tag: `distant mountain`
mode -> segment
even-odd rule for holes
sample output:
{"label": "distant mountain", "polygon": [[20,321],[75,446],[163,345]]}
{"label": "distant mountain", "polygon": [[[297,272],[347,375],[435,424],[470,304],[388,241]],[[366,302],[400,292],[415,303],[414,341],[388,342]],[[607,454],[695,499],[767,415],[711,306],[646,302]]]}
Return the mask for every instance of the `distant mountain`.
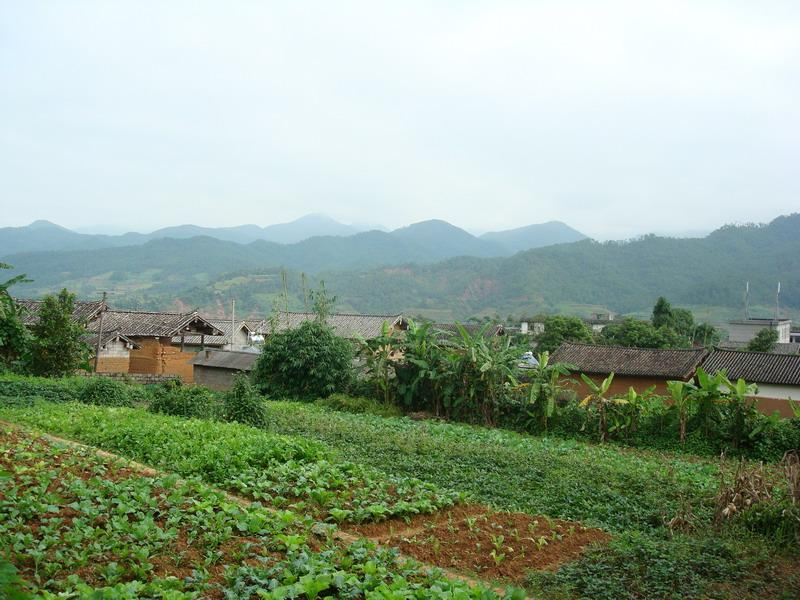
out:
{"label": "distant mountain", "polygon": [[290,244],[299,242],[315,236],[350,236],[365,230],[355,226],[343,224],[323,214],[310,214],[288,223],[271,225],[263,228],[261,239],[283,244]]}
{"label": "distant mountain", "polygon": [[504,249],[498,244],[480,239],[465,231],[443,220],[427,220],[394,230],[391,235],[422,248],[426,248],[434,256],[441,258],[459,256],[474,256],[478,257],[497,256],[504,254]]}
{"label": "distant mountain", "polygon": [[[493,311],[501,314],[557,310],[567,304],[601,305],[617,312],[648,311],[660,294],[677,304],[740,308],[745,281],[750,281],[752,305],[773,306],[776,281],[782,282],[781,307],[800,311],[800,213],[777,218],[767,225],[725,226],[702,238],[680,239],[650,235],[633,241],[599,243],[588,239],[523,251],[509,257],[456,257],[440,260],[448,251],[460,254],[467,239],[439,223],[406,228],[398,234],[373,231],[346,237],[314,237],[292,245],[260,241],[242,245],[206,237],[154,240],[144,245],[96,251],[40,252],[15,255],[4,259],[36,281],[15,288],[15,294],[37,296],[66,286],[84,297],[95,297],[100,290],[111,291],[113,304],[157,308],[179,305],[216,309],[224,299],[235,297],[243,312],[267,312],[281,292],[280,266],[290,270],[295,307],[302,303],[299,272],[313,273],[308,286],[321,279],[338,298],[340,308],[369,312],[445,311],[460,318]],[[442,237],[454,236],[436,250],[426,245],[437,241],[428,228],[439,230]]]}
{"label": "distant mountain", "polygon": [[37,221],[27,226],[0,228],[0,257],[18,253],[39,251],[93,249],[139,245],[158,239],[186,239],[199,236],[205,236],[244,245],[259,240],[287,244],[295,243],[316,236],[350,236],[360,232],[363,228],[342,224],[322,214],[311,214],[290,222],[262,227],[252,224],[230,227],[203,227],[189,224],[164,228],[145,234],[133,232],[117,235],[78,233],[47,221]]}
{"label": "distant mountain", "polygon": [[502,231],[486,233],[480,236],[480,239],[499,245],[508,253],[513,254],[517,252],[557,244],[574,242],[586,239],[585,235],[559,221],[550,221],[545,223],[529,225],[524,227]]}
{"label": "distant mountain", "polygon": [[[479,258],[461,257],[431,264],[411,264],[370,269],[319,273],[329,291],[337,296],[341,309],[365,312],[445,313],[461,319],[478,314],[530,314],[540,311],[558,311],[568,304],[605,306],[617,312],[649,311],[656,299],[662,294],[678,305],[718,307],[736,311],[740,309],[745,282],[750,281],[752,305],[773,306],[776,281],[782,281],[781,306],[794,312],[800,309],[800,213],[777,218],[768,225],[726,226],[703,238],[685,239],[648,236],[632,241],[598,243],[589,239],[521,252],[507,258]],[[169,306],[176,298],[186,305],[212,308],[221,305],[220,300],[235,297],[241,310],[263,314],[270,310],[272,300],[281,294],[281,279],[276,269],[229,273],[201,286],[193,286],[178,294],[148,295],[145,300],[152,308]],[[297,308],[303,305],[299,274],[289,274],[290,306]]]}

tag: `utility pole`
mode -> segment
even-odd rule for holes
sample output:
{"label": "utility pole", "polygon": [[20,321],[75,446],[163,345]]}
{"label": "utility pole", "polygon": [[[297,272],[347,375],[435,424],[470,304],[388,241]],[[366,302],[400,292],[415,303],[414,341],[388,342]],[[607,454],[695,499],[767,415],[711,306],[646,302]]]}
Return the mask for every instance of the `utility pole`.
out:
{"label": "utility pole", "polygon": [[230,346],[230,350],[234,350],[234,346],[235,324],[235,299],[232,299],[232,310],[231,325]]}
{"label": "utility pole", "polygon": [[98,336],[95,349],[94,370],[97,374],[102,341],[103,329],[103,320],[106,309],[106,302],[107,294],[104,290],[102,297],[102,304],[99,319]]}

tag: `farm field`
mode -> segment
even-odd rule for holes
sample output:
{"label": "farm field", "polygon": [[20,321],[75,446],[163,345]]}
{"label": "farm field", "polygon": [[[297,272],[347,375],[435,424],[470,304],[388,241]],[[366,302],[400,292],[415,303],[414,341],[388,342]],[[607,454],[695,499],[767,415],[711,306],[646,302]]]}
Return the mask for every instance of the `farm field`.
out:
{"label": "farm field", "polygon": [[[336,525],[326,525],[299,511],[270,510],[258,503],[240,503],[196,479],[185,481],[174,475],[145,475],[121,461],[98,456],[93,450],[62,445],[16,427],[0,426],[0,537],[5,556],[37,597],[124,598],[315,598],[319,596],[402,598],[420,597],[497,598],[494,592],[443,577],[437,572],[364,540],[351,541],[335,536]],[[1,593],[22,592],[22,583],[18,589],[0,588]],[[0,563],[7,580],[9,562]]]}
{"label": "farm field", "polygon": [[[302,554],[324,574],[344,572],[348,580],[364,576],[350,597],[493,597],[493,590],[510,585],[524,587],[531,596],[555,600],[573,598],[796,598],[800,592],[800,571],[796,554],[775,548],[767,538],[741,527],[713,525],[714,501],[722,469],[727,472],[735,462],[628,449],[447,423],[340,413],[301,403],[268,401],[266,430],[241,425],[152,414],[143,409],[91,406],[71,402],[55,403],[26,399],[13,403],[7,399],[0,403],[0,419],[85,443],[190,479],[189,484],[223,502],[231,502],[207,486],[214,486],[260,504],[235,509],[291,517],[291,533],[265,528],[253,554],[266,550],[275,569]],[[137,586],[172,586],[185,597],[207,597],[210,590],[229,598],[254,597],[256,587],[282,590],[276,597],[315,597],[299,588],[283,589],[319,572],[315,566],[283,580],[246,552],[238,562],[220,555],[211,573],[197,585],[187,571],[177,571],[178,581],[152,580],[150,571]],[[445,575],[426,575],[420,566],[397,558],[394,552],[445,570]],[[380,583],[369,589],[363,563],[381,565]],[[46,585],[25,561],[17,560],[23,576],[37,585]],[[133,570],[114,583],[119,589],[137,580]],[[470,589],[452,578],[461,576],[490,589]],[[765,470],[765,477],[779,481],[780,471],[774,464]],[[53,471],[44,451],[33,461]],[[51,589],[76,584],[54,578]],[[319,595],[329,595],[338,584],[335,578]],[[90,577],[85,586],[112,585]],[[280,535],[291,535],[292,548],[280,542]],[[352,541],[334,543],[334,531]],[[234,536],[251,536],[232,524]],[[363,562],[351,564],[350,548]],[[164,487],[145,479],[150,490]],[[394,551],[373,550],[374,542]],[[336,587],[334,595],[347,595]]]}

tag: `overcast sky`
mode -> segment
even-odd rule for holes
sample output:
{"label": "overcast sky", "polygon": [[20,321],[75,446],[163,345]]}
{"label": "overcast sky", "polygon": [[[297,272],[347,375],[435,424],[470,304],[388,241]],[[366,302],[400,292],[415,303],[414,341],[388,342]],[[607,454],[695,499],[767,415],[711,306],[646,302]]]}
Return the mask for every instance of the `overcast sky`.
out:
{"label": "overcast sky", "polygon": [[283,222],[310,212],[324,212],[345,222],[369,222],[393,227],[439,217],[471,230],[489,230],[559,219],[598,239],[623,238],[649,231],[676,232],[712,229],[726,222],[765,221],[800,208],[800,3],[759,1],[492,2],[329,2],[37,2],[29,0],[0,0],[0,226],[23,225],[41,217],[69,227],[104,225],[119,230],[143,230],[189,222],[207,226]]}

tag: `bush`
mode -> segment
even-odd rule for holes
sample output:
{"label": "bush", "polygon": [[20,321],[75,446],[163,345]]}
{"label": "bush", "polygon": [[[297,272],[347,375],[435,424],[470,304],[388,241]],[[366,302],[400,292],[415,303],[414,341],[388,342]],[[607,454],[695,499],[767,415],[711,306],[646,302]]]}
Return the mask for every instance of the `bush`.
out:
{"label": "bush", "polygon": [[296,328],[269,334],[253,372],[254,382],[261,392],[274,397],[300,398],[310,400],[346,390],[353,379],[353,364],[354,350],[348,341],[336,335],[331,327],[319,319],[305,322]]}
{"label": "bush", "polygon": [[163,383],[154,393],[149,406],[150,412],[189,418],[199,418],[206,419],[215,417],[218,413],[218,403],[213,393],[206,388],[198,386],[183,386],[178,380]]}
{"label": "bush", "polygon": [[337,393],[322,399],[318,399],[315,404],[334,410],[358,414],[371,414],[386,417],[393,417],[402,416],[403,412],[397,406],[383,404],[371,399],[364,397],[356,397],[345,394]]}
{"label": "bush", "polygon": [[776,501],[768,501],[756,503],[741,514],[738,519],[743,526],[770,539],[776,546],[787,549],[800,549],[800,506],[792,504],[787,498]]}
{"label": "bush", "polygon": [[224,395],[224,412],[226,420],[256,427],[266,426],[267,416],[264,400],[251,384],[245,375],[236,375],[232,389]]}
{"label": "bush", "polygon": [[52,402],[66,402],[79,400],[82,388],[88,381],[84,378],[74,377],[55,379],[36,377],[12,376],[3,376],[0,380],[0,396],[21,397],[36,396]]}
{"label": "bush", "polygon": [[78,399],[85,404],[91,404],[105,406],[131,406],[132,404],[128,388],[125,384],[105,377],[93,377],[83,386],[78,395]]}

